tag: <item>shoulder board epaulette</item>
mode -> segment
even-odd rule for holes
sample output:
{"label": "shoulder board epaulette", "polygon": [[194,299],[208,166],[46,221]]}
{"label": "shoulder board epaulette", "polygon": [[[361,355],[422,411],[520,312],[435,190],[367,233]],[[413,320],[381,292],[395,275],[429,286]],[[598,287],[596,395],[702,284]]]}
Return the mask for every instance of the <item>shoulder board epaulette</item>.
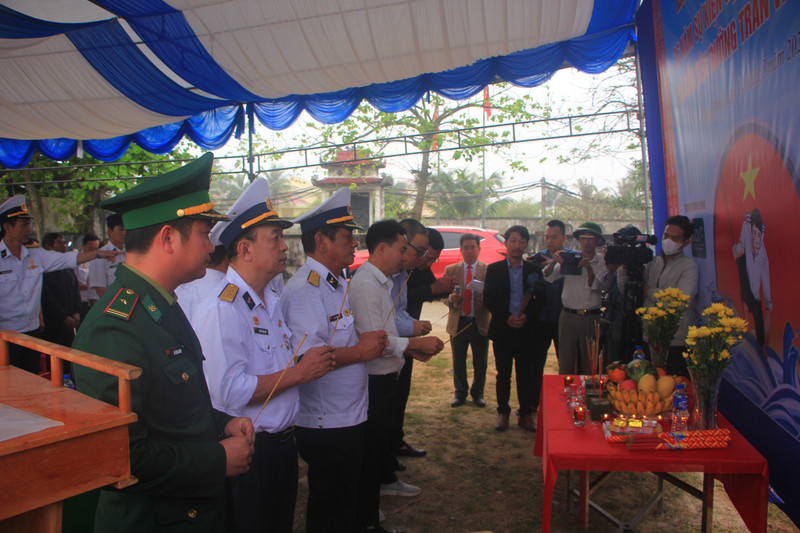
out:
{"label": "shoulder board epaulette", "polygon": [[138,300],[138,296],[132,289],[126,288],[121,288],[114,297],[105,309],[103,313],[128,321]]}
{"label": "shoulder board epaulette", "polygon": [[309,274],[308,278],[307,278],[309,283],[316,287],[319,287],[320,277],[318,273],[317,272],[312,270]]}
{"label": "shoulder board epaulette", "polygon": [[229,283],[225,287],[219,295],[218,298],[229,303],[233,302],[235,298],[238,293],[239,289],[236,285]]}
{"label": "shoulder board epaulette", "polygon": [[5,249],[1,250],[0,251],[0,258],[5,258],[7,254],[7,250]]}

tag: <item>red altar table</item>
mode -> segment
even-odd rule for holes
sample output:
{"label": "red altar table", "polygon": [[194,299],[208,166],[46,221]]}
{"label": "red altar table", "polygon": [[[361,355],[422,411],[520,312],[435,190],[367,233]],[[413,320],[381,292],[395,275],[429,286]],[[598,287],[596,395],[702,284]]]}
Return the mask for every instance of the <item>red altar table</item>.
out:
{"label": "red altar table", "polygon": [[[588,499],[586,478],[590,471],[612,472],[619,471],[648,472],[704,472],[703,502],[713,502],[714,478],[720,480],[735,507],[750,530],[759,533],[766,531],[768,492],[768,469],[766,460],[731,426],[721,417],[721,425],[731,430],[731,440],[727,449],[682,450],[678,451],[630,451],[622,444],[606,442],[599,423],[587,420],[585,427],[575,427],[572,419],[567,412],[563,390],[563,376],[544,376],[538,420],[534,454],[542,457],[544,484],[544,499],[542,517],[542,531],[549,532],[551,507],[558,470],[581,471],[580,497],[582,504]],[[581,505],[581,524],[586,525],[586,505]],[[704,529],[710,526],[710,519],[703,523]]]}

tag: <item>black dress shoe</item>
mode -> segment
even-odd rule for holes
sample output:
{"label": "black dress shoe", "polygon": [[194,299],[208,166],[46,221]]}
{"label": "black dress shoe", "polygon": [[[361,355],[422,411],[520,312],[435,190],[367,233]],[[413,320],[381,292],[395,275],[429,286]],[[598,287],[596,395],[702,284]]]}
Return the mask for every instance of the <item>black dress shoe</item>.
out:
{"label": "black dress shoe", "polygon": [[473,402],[477,407],[482,408],[486,407],[486,403],[484,397],[481,395],[477,396],[473,396]]}
{"label": "black dress shoe", "polygon": [[399,459],[395,458],[396,463],[394,467],[394,471],[397,472],[403,472],[407,470],[407,465],[401,461]]}
{"label": "black dress shoe", "polygon": [[404,441],[402,446],[394,450],[393,454],[397,456],[410,457],[423,457],[427,455],[427,451],[423,449],[418,449],[414,448]]}
{"label": "black dress shoe", "polygon": [[452,400],[451,405],[451,407],[455,408],[465,404],[466,400],[465,398],[460,397],[456,397]]}

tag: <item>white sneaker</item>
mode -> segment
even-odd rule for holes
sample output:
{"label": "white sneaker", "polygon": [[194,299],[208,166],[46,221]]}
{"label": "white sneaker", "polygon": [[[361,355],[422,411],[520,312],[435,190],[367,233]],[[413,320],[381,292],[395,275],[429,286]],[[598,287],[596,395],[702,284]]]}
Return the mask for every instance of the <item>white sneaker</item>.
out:
{"label": "white sneaker", "polygon": [[379,523],[382,523],[385,519],[385,515],[382,510],[379,509]]}
{"label": "white sneaker", "polygon": [[421,493],[421,488],[402,482],[400,479],[395,482],[390,484],[382,484],[380,490],[380,496],[392,496],[411,497],[416,496]]}

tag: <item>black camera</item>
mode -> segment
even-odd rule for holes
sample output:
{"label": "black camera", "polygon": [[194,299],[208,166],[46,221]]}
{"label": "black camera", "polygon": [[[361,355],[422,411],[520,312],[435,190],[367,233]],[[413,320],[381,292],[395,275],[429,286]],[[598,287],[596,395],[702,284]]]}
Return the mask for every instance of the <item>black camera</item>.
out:
{"label": "black camera", "polygon": [[535,253],[528,256],[527,260],[537,266],[541,266],[550,259],[541,251],[539,252]]}
{"label": "black camera", "polygon": [[579,264],[582,258],[581,253],[578,252],[562,251],[561,256],[563,263],[560,270],[562,275],[581,275],[581,268]]}
{"label": "black camera", "polygon": [[629,266],[642,265],[650,262],[653,257],[653,253],[651,249],[647,247],[648,244],[655,245],[657,242],[657,236],[644,234],[634,235],[618,232],[613,234],[614,245],[608,245],[605,255],[605,260],[606,264],[612,264]]}

